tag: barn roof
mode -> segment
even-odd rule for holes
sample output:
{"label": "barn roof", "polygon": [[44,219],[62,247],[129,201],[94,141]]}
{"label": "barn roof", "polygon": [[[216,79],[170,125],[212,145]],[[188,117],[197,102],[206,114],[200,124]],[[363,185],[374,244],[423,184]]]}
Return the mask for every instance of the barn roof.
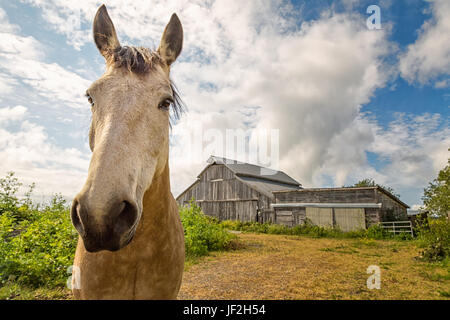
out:
{"label": "barn roof", "polygon": [[199,178],[204,171],[212,165],[217,164],[224,165],[234,173],[238,179],[252,188],[270,198],[275,197],[271,192],[282,190],[297,190],[301,188],[301,184],[283,172],[256,165],[216,156],[212,156],[206,161],[210,164],[199,174]]}
{"label": "barn roof", "polygon": [[301,189],[301,184],[283,172],[274,170],[256,165],[237,161],[220,157],[210,156],[211,157],[207,160],[208,164],[200,173],[197,178],[197,180],[178,196],[177,199],[194,186],[199,180],[202,175],[210,166],[218,164],[219,165],[224,165],[235,174],[236,178],[262,194],[270,198],[275,197],[271,192],[283,190],[296,190]]}
{"label": "barn roof", "polygon": [[249,177],[241,176],[236,177],[248,185],[252,188],[269,197],[270,198],[274,198],[273,192],[281,190],[298,190],[302,187],[296,184],[296,186],[288,184],[281,183],[273,181],[260,179]]}
{"label": "barn roof", "polygon": [[283,172],[252,164],[237,161],[237,160],[228,159],[220,157],[212,156],[206,161],[210,164],[222,164],[229,168],[236,175],[240,177],[244,177],[260,179],[291,185],[297,187],[297,188],[301,186],[301,184]]}

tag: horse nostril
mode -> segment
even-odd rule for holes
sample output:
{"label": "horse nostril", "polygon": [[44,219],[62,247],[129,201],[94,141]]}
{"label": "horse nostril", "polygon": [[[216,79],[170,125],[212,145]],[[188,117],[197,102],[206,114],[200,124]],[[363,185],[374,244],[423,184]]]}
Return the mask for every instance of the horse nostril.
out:
{"label": "horse nostril", "polygon": [[82,235],[85,233],[85,229],[84,228],[80,217],[80,213],[81,207],[78,201],[76,200],[74,200],[71,209],[71,217],[72,223],[80,235]]}
{"label": "horse nostril", "polygon": [[116,221],[114,227],[114,231],[119,234],[121,234],[127,231],[133,226],[136,221],[137,217],[137,210],[136,206],[127,201],[123,201],[121,204],[121,210],[119,214],[116,219]]}

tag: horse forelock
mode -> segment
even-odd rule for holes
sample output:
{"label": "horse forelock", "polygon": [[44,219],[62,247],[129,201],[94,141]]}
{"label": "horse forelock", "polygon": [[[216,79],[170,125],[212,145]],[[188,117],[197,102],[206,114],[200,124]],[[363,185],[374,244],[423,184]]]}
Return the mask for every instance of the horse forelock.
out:
{"label": "horse forelock", "polygon": [[127,69],[131,72],[138,74],[145,74],[151,71],[158,65],[162,66],[164,63],[161,57],[157,51],[154,51],[144,47],[137,47],[123,46],[116,49],[112,51],[111,57],[115,67],[120,68],[122,67]]}

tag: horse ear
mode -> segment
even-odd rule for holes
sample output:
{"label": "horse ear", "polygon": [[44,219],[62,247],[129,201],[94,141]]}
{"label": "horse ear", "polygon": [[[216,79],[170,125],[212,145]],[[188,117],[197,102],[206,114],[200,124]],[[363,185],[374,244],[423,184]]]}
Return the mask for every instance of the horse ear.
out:
{"label": "horse ear", "polygon": [[120,44],[112,21],[110,18],[105,5],[103,4],[97,11],[94,21],[93,26],[93,30],[94,40],[98,49],[103,56],[107,58],[111,51],[120,47]]}
{"label": "horse ear", "polygon": [[171,17],[171,18],[165,29],[159,46],[158,51],[161,56],[169,66],[174,62],[179,55],[182,49],[183,41],[183,31],[181,23],[179,19],[175,13]]}

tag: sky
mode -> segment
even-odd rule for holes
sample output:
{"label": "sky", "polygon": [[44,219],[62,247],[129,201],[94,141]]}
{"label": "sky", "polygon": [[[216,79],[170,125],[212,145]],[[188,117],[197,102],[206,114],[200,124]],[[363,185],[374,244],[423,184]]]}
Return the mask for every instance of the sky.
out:
{"label": "sky", "polygon": [[[277,159],[268,166],[287,173],[306,187],[326,187],[350,185],[364,178],[373,178],[379,184],[390,186],[413,208],[420,207],[423,190],[446,164],[450,154],[450,40],[450,1],[395,0],[289,1],[268,0],[260,1],[168,1],[22,0],[18,1],[0,0],[0,177],[12,170],[25,185],[36,182],[35,193],[43,198],[58,192],[70,200],[80,190],[86,178],[91,154],[88,144],[88,131],[90,123],[90,106],[84,94],[89,85],[104,73],[105,64],[92,39],[92,21],[98,7],[105,2],[122,44],[157,48],[164,28],[174,11],[180,17],[184,31],[184,50],[171,68],[171,77],[179,89],[188,111],[172,124],[170,164],[172,193],[176,196],[189,186],[204,167],[210,154],[226,157],[225,149],[211,143],[211,137],[226,137],[227,132],[246,131],[248,141],[258,141],[258,133],[275,132],[276,149],[270,147]],[[373,13],[366,10],[371,4],[380,7],[380,28],[369,28],[366,21]],[[235,154],[238,160],[248,161],[248,154]]]}

